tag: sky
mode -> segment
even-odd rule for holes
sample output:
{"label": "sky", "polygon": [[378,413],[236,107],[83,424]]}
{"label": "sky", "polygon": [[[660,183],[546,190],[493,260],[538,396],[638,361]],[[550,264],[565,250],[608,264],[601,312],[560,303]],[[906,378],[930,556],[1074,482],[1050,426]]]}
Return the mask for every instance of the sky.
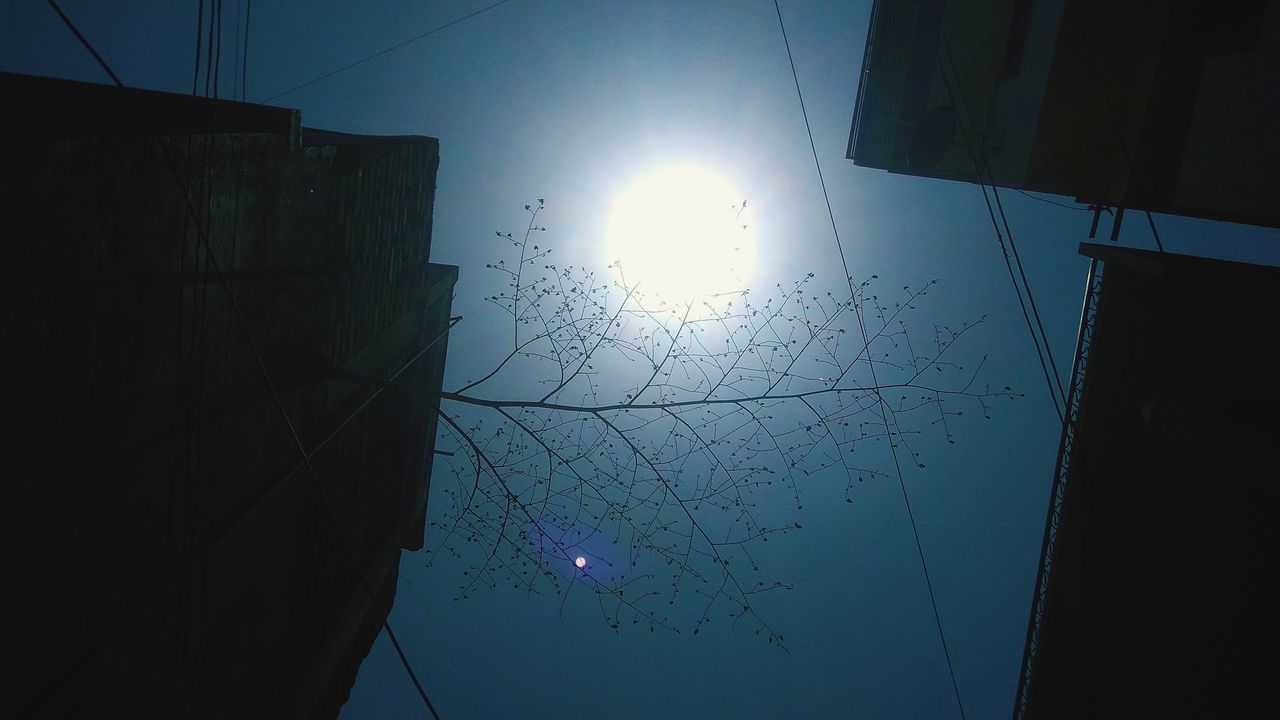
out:
{"label": "sky", "polygon": [[[431,259],[461,267],[445,387],[459,387],[494,350],[498,309],[482,301],[498,280],[483,267],[505,252],[493,233],[524,229],[524,204],[545,197],[545,239],[562,261],[605,270],[604,236],[611,204],[636,178],[665,165],[692,162],[726,176],[750,203],[759,257],[752,287],[770,288],[814,272],[820,288],[840,288],[839,260],[773,2],[550,2],[515,0],[274,101],[301,110],[304,125],[349,133],[430,135],[441,140]],[[789,654],[720,622],[699,635],[612,630],[588,603],[569,603],[562,618],[554,601],[500,589],[453,600],[461,566],[406,552],[391,622],[442,718],[766,718],[959,717],[902,498],[896,485],[868,483],[844,504],[842,477],[811,477],[804,510],[794,514],[805,528],[772,544],[761,560],[795,588],[762,601],[763,612],[787,637]],[[956,444],[928,448],[929,462],[905,475],[965,711],[969,717],[1000,717],[1012,709],[1060,430],[979,191],[974,185],[902,176],[858,167],[844,157],[870,12],[870,2],[782,2],[781,6],[837,226],[855,279],[877,274],[886,288],[940,281],[919,313],[925,326],[986,318],[958,352],[966,358],[988,357],[982,378],[1026,395],[955,427]],[[256,1],[252,3],[245,96],[257,102],[488,5],[489,1]],[[62,5],[127,86],[190,93],[197,2],[63,0]],[[1088,232],[1090,214],[1008,192],[1001,195],[1060,370],[1069,373],[1088,263],[1076,253]],[[0,9],[0,70],[102,82],[106,77],[43,1],[9,0]],[[1167,251],[1280,265],[1280,232],[1158,215]],[[341,718],[424,718],[425,712],[385,639],[377,640]],[[233,18],[245,3],[224,0],[224,74],[234,76]],[[1131,214],[1120,244],[1152,249],[1148,228]],[[429,506],[433,518],[449,504],[437,477]],[[224,81],[223,97],[240,92]]]}

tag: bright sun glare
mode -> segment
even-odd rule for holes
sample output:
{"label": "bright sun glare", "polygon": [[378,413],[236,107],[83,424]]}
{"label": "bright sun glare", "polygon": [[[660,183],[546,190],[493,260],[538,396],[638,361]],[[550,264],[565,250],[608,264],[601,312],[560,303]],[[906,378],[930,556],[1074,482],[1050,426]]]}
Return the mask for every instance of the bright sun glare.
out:
{"label": "bright sun glare", "polygon": [[702,300],[708,296],[742,288],[755,270],[756,253],[753,235],[743,198],[730,182],[715,172],[691,164],[665,167],[637,179],[615,199],[607,224],[607,247],[610,261],[619,261],[627,285],[638,285],[641,293],[680,303]]}

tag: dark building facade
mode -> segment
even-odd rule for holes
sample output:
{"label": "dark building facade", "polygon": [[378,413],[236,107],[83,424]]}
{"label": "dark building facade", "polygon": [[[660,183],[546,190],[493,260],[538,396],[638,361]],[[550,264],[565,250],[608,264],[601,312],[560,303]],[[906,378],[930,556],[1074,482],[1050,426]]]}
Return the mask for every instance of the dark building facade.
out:
{"label": "dark building facade", "polygon": [[1138,0],[875,0],[847,153],[858,165],[917,175],[990,184],[1077,197],[1082,202],[1280,227],[1280,222],[1280,84],[1280,1],[1258,0],[1145,2]]}
{"label": "dark building facade", "polygon": [[1159,717],[1163,718],[1280,717],[1280,618],[1275,611],[1280,588],[1275,559],[1280,551],[1280,462],[1275,451],[1280,438],[1280,388],[1275,375],[1274,338],[1280,310],[1280,269],[1125,249],[1109,245],[1083,245],[1082,253],[1093,258],[1061,447],[1014,714],[1015,718]]}
{"label": "dark building facade", "polygon": [[0,145],[0,237],[5,245],[2,368],[9,384],[11,430],[5,464],[17,603],[10,657],[16,662],[14,717],[334,717],[394,599],[401,549],[421,548],[436,428],[436,400],[428,393],[390,393],[376,377],[438,390],[442,380],[456,268],[428,263],[439,143],[428,137],[364,137],[304,129],[295,110],[1,74],[4,140]]}
{"label": "dark building facade", "polygon": [[[1274,609],[1280,584],[1273,569],[1280,542],[1276,521],[1280,505],[1278,390],[1272,349],[1280,307],[1280,273],[1278,269],[1086,244],[1080,252],[1093,258],[1015,707],[1015,718],[1280,717],[1280,622]],[[1083,203],[1280,227],[1280,10],[1275,0],[1141,2],[1137,0],[875,0],[847,153],[859,165],[901,173],[1073,196]]]}

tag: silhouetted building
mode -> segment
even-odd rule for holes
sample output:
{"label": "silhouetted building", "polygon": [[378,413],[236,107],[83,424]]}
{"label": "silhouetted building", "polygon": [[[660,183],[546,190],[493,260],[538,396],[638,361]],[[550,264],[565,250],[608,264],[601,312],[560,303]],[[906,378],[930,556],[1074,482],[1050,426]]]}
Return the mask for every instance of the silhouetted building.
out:
{"label": "silhouetted building", "polygon": [[1280,1],[1264,0],[1150,2],[1143,0],[875,0],[847,153],[858,165],[917,175],[992,184],[1077,197],[1080,202],[1276,226],[1280,224],[1280,60]]}
{"label": "silhouetted building", "polygon": [[1064,428],[1014,718],[1280,718],[1280,617],[1275,610],[1280,588],[1275,559],[1280,552],[1279,387],[1273,337],[1280,312],[1280,269],[1125,249],[1109,245],[1083,245],[1081,253],[1093,258]]}
{"label": "silhouetted building", "polygon": [[437,139],[364,137],[303,129],[294,110],[0,74],[3,140],[0,146],[0,236],[4,242],[2,350],[12,448],[5,455],[7,525],[15,530],[8,588],[18,601],[9,638],[12,717],[334,717],[395,596],[401,549],[421,548],[439,402],[429,393],[382,392],[385,377],[438,390],[442,381],[455,267],[428,264],[438,153]]}

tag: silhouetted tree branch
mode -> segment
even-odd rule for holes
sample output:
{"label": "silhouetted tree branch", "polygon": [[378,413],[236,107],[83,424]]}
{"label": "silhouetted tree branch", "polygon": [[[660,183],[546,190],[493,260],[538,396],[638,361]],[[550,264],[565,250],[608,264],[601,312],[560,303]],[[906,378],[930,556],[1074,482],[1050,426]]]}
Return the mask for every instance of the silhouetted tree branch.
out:
{"label": "silhouetted tree branch", "polygon": [[951,425],[967,411],[986,415],[992,402],[1017,396],[1007,387],[995,391],[977,380],[985,358],[968,371],[952,358],[957,344],[978,322],[934,329],[922,340],[909,334],[906,319],[937,281],[902,290],[897,301],[882,301],[873,291],[874,274],[849,296],[812,290],[813,273],[758,300],[748,290],[717,296],[701,304],[670,305],[646,297],[634,283],[602,280],[585,268],[553,264],[550,251],[532,240],[546,230],[537,223],[544,201],[537,200],[522,238],[496,233],[517,258],[488,265],[503,279],[503,290],[485,298],[510,318],[505,349],[463,387],[439,393],[444,441],[456,444],[449,509],[431,525],[441,551],[472,562],[456,597],[501,585],[560,596],[561,609],[575,587],[594,593],[603,616],[615,630],[625,622],[678,631],[690,624],[695,635],[722,608],[736,625],[743,620],[780,647],[784,639],[754,605],[756,595],[792,587],[764,576],[751,551],[774,536],[799,531],[794,512],[803,507],[805,478],[843,478],[845,500],[853,503],[853,485],[866,479],[893,477],[883,451],[890,444],[923,468],[918,441],[929,433],[953,442]]}

